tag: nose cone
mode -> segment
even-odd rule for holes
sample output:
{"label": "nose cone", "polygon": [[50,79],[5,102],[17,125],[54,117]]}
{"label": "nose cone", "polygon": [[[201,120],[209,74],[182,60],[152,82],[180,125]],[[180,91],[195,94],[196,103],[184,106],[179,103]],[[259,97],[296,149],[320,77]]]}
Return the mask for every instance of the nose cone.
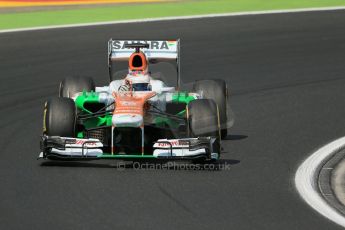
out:
{"label": "nose cone", "polygon": [[141,127],[143,123],[143,116],[138,114],[114,114],[112,118],[112,124],[116,127]]}

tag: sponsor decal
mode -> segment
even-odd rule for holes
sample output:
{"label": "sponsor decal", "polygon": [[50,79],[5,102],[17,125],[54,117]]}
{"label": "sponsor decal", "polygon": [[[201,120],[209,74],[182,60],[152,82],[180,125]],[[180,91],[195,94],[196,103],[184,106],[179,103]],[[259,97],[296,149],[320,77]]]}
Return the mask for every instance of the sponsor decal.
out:
{"label": "sponsor decal", "polygon": [[[97,146],[97,142],[88,142],[88,140],[82,140],[78,139],[80,140],[76,140],[75,144],[80,145],[86,144],[83,146]],[[87,142],[89,143],[86,143]]]}
{"label": "sponsor decal", "polygon": [[176,46],[176,41],[167,41],[167,43],[169,47],[174,46]]}
{"label": "sponsor decal", "polygon": [[134,101],[122,101],[120,102],[122,106],[127,106],[131,107],[140,106],[140,104]]}
{"label": "sponsor decal", "polygon": [[158,142],[157,145],[159,147],[171,147],[169,146],[176,147],[188,147],[189,145],[190,144],[186,141],[178,140],[169,140],[171,141],[162,142]]}
{"label": "sponsor decal", "polygon": [[[126,49],[128,49],[124,47],[128,44],[142,43],[150,45],[148,49],[153,50],[169,50],[169,46],[170,47],[174,48],[172,47],[176,46],[176,41],[125,41],[113,40],[112,43],[112,48],[117,50]],[[145,50],[144,48],[143,50]]]}

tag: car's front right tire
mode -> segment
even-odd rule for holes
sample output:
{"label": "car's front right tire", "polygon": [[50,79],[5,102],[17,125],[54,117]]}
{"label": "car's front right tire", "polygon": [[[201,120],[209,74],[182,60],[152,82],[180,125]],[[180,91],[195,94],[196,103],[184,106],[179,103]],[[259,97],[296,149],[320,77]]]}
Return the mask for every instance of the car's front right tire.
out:
{"label": "car's front right tire", "polygon": [[64,79],[60,83],[59,92],[59,96],[62,97],[71,98],[75,96],[75,94],[80,92],[87,91],[85,92],[95,91],[95,84],[92,78],[91,77],[77,76],[71,76],[73,77],[68,77]]}
{"label": "car's front right tire", "polygon": [[45,103],[44,111],[43,116],[43,134],[49,136],[73,137],[75,137],[76,117],[76,109],[74,101],[70,98],[66,98],[56,97],[57,98],[52,98]]}

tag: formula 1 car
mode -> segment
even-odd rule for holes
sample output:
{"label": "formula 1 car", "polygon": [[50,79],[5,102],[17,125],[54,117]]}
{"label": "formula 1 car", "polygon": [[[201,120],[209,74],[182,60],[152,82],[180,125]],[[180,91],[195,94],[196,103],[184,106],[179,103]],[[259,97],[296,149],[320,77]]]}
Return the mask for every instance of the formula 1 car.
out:
{"label": "formula 1 car", "polygon": [[193,83],[190,92],[181,90],[180,69],[180,40],[152,41],[112,40],[108,41],[108,61],[110,80],[110,85],[102,87],[96,87],[92,78],[86,77],[67,77],[60,83],[59,92],[59,97],[52,98],[45,103],[43,114],[43,134],[40,145],[42,150],[38,158],[65,160],[77,160],[114,159],[132,160],[149,159],[207,161],[219,159],[221,152],[221,138],[226,136],[230,123],[227,86],[224,80],[200,80]]}

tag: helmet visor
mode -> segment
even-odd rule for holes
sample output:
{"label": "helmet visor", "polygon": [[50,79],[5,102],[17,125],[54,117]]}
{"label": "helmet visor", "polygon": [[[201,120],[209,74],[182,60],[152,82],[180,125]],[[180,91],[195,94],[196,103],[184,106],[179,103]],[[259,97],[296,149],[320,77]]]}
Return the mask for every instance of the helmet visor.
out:
{"label": "helmet visor", "polygon": [[150,91],[150,88],[148,83],[134,83],[136,84],[132,84],[133,91]]}

